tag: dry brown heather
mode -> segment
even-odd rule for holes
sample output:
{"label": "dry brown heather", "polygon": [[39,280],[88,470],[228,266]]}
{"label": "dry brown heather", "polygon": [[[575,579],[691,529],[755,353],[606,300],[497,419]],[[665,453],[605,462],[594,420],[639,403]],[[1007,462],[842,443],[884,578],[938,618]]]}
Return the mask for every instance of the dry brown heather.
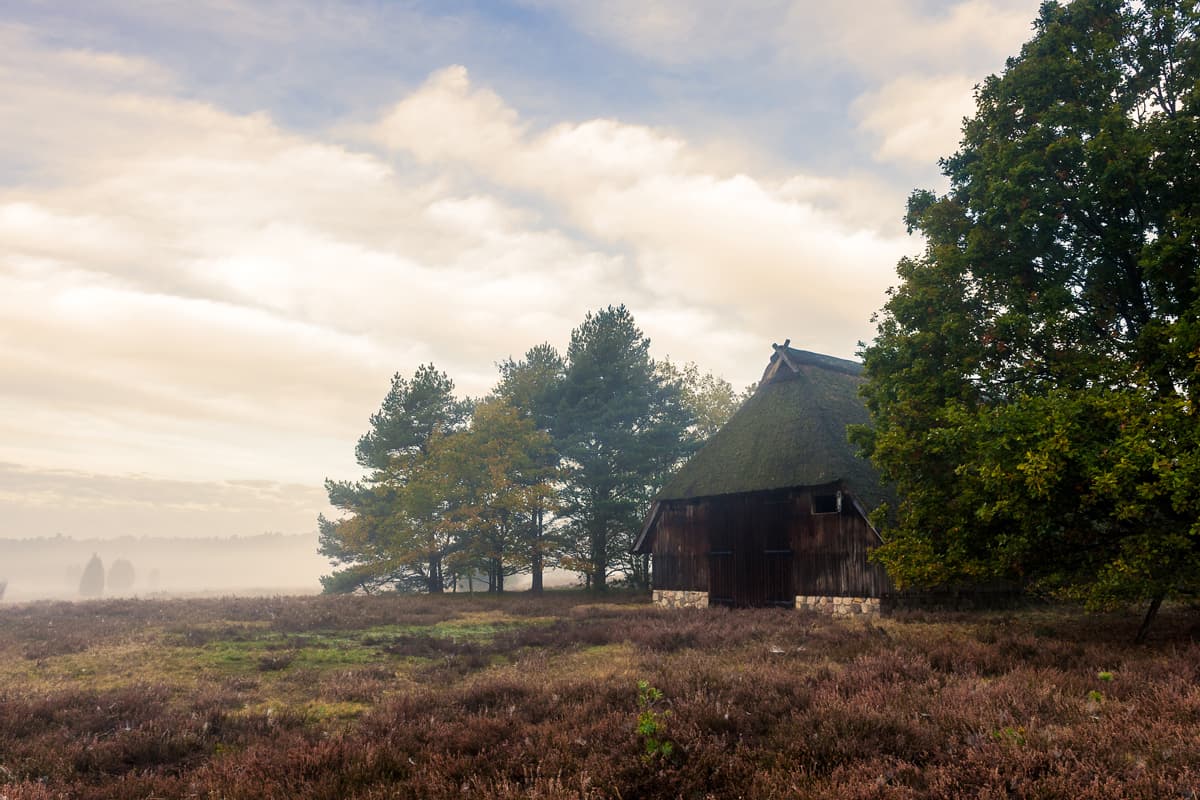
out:
{"label": "dry brown heather", "polygon": [[[677,798],[867,798],[944,797],[1183,798],[1200,796],[1200,650],[1194,610],[1168,609],[1145,648],[1130,645],[1136,617],[1089,617],[1067,610],[981,615],[913,614],[872,623],[833,621],[797,611],[663,612],[631,599],[556,594],[545,597],[361,597],[98,602],[11,607],[0,610],[0,797],[17,798],[199,797],[204,798]],[[637,727],[639,679],[663,691],[656,717],[675,754],[648,756]]]}

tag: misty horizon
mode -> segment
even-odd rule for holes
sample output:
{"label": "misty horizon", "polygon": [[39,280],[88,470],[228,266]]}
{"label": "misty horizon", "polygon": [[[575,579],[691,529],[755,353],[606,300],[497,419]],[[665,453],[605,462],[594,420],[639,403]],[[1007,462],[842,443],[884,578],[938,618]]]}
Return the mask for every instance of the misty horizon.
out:
{"label": "misty horizon", "polygon": [[[62,535],[22,538],[0,538],[0,581],[8,584],[0,599],[5,604],[53,600],[83,601],[91,599],[80,594],[80,578],[92,554],[100,556],[106,575],[117,558],[130,561],[136,574],[131,588],[115,592],[107,587],[100,597],[179,597],[213,595],[274,595],[313,594],[321,592],[320,576],[332,572],[332,564],[318,553],[316,531],[302,534],[264,533],[246,536],[168,537],[131,536],[79,539]],[[559,570],[547,570],[546,587],[574,586],[580,581],[576,574]],[[530,575],[519,574],[506,579],[506,591],[520,592],[529,588]],[[476,578],[473,591],[486,591],[486,579]],[[464,580],[458,591],[472,591]]]}
{"label": "misty horizon", "polygon": [[129,596],[171,596],[205,594],[295,594],[320,592],[319,576],[330,571],[328,560],[318,554],[316,533],[308,534],[267,533],[250,536],[166,538],[129,536],[101,539],[77,539],[67,536],[0,539],[0,580],[9,583],[3,598],[5,603],[41,600],[81,600],[80,580],[86,565],[93,555],[100,557],[107,578],[113,563],[123,558],[133,565],[134,579],[131,587],[115,590],[106,586],[100,597]]}

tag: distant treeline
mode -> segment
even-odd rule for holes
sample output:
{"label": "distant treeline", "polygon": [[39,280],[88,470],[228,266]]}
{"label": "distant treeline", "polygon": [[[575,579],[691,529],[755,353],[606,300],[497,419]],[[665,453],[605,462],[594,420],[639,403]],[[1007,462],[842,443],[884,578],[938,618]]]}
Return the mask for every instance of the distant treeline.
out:
{"label": "distant treeline", "polygon": [[133,567],[131,576],[105,587],[104,594],[164,594],[253,590],[301,591],[318,587],[318,575],[329,567],[325,560],[314,554],[315,534],[266,533],[252,536],[189,538],[145,537],[121,537],[110,539],[79,539],[63,536],[0,540],[0,581],[8,580],[7,600],[22,600],[79,597],[84,570],[95,555],[107,571],[121,561]]}

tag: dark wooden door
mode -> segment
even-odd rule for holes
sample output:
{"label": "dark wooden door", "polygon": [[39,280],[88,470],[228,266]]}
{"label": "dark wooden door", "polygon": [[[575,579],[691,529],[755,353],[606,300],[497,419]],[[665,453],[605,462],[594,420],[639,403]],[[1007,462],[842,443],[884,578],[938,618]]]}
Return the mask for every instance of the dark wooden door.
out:
{"label": "dark wooden door", "polygon": [[791,529],[793,515],[792,500],[785,496],[759,496],[727,498],[722,502],[713,504],[709,520],[708,583],[710,605],[723,605],[743,607],[793,606],[795,599]]}
{"label": "dark wooden door", "polygon": [[709,555],[709,605],[735,605],[734,556],[732,551],[711,551]]}
{"label": "dark wooden door", "polygon": [[792,554],[789,525],[791,505],[788,499],[780,497],[765,499],[760,496],[744,500],[727,524],[728,537],[720,537],[721,550],[714,546],[710,554],[710,603],[731,605],[740,607],[793,606],[795,597]]}
{"label": "dark wooden door", "polygon": [[708,519],[709,537],[708,567],[709,583],[709,605],[735,605],[736,575],[734,546],[737,539],[736,522],[739,515],[737,508],[727,503],[717,502],[711,507]]}
{"label": "dark wooden door", "polygon": [[795,595],[793,575],[793,554],[790,550],[768,550],[763,553],[764,571],[764,586],[763,599],[765,605],[788,607],[795,607]]}
{"label": "dark wooden door", "polygon": [[795,602],[791,524],[794,514],[794,499],[789,496],[763,504],[763,517],[761,523],[761,549],[759,553],[762,560],[761,575],[763,590],[761,599],[763,605],[793,607]]}

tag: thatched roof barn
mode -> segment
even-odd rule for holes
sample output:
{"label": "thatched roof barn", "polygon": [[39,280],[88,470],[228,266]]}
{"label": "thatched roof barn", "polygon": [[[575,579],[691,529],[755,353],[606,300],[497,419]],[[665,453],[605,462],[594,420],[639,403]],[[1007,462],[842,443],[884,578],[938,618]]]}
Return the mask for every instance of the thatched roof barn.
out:
{"label": "thatched roof barn", "polygon": [[878,598],[892,588],[882,568],[867,561],[867,553],[881,542],[867,515],[890,496],[869,462],[856,456],[845,426],[869,421],[857,390],[863,381],[861,364],[777,345],[755,393],[659,493],[633,551],[652,554],[655,601],[668,605],[821,606],[846,612],[878,609]]}

